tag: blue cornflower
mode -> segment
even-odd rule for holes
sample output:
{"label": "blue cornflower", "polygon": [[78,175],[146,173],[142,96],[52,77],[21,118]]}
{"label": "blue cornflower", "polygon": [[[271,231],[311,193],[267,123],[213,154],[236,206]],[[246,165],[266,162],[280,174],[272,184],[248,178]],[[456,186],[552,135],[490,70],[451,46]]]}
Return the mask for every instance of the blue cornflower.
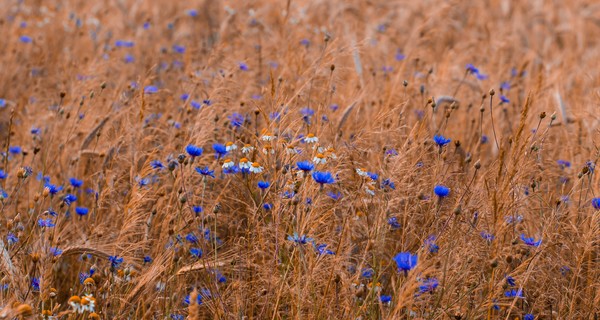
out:
{"label": "blue cornflower", "polygon": [[[233,166],[223,169],[223,173],[226,174],[236,174],[240,172],[240,167],[237,165],[233,165]],[[241,169],[242,173],[247,174],[250,172],[249,169],[245,168],[243,168]]]}
{"label": "blue cornflower", "polygon": [[0,108],[4,108],[6,105],[6,100],[4,99],[0,99]]}
{"label": "blue cornflower", "polygon": [[302,39],[300,42],[301,45],[307,47],[310,45],[310,41],[309,40],[305,38],[306,39]]}
{"label": "blue cornflower", "polygon": [[194,100],[190,102],[190,105],[195,109],[200,109],[202,106],[202,104],[197,101]]}
{"label": "blue cornflower", "polygon": [[118,47],[123,47],[130,48],[134,46],[134,42],[132,41],[121,40],[117,40],[116,42],[115,40],[115,46]]}
{"label": "blue cornflower", "polygon": [[593,198],[591,201],[593,208],[597,210],[600,210],[600,198]]}
{"label": "blue cornflower", "polygon": [[533,314],[529,313],[530,314],[525,314],[523,318],[523,320],[535,320],[535,316]]}
{"label": "blue cornflower", "polygon": [[38,220],[38,223],[39,227],[48,227],[46,228],[54,227],[55,225],[50,218],[47,218],[45,219],[42,218]]}
{"label": "blue cornflower", "polygon": [[142,188],[146,186],[150,183],[150,179],[146,177],[147,178],[141,178],[140,176],[136,176],[136,178],[135,179],[138,184],[139,187]]}
{"label": "blue cornflower", "polygon": [[297,169],[306,172],[312,171],[314,169],[314,165],[312,162],[308,161],[301,161],[297,163]]}
{"label": "blue cornflower", "polygon": [[301,109],[300,112],[302,115],[302,116],[309,117],[313,116],[315,112],[314,110],[308,107],[305,107]]}
{"label": "blue cornflower", "polygon": [[515,279],[511,276],[509,276],[509,275],[505,277],[505,279],[507,283],[508,284],[513,287],[517,284],[516,283]]}
{"label": "blue cornflower", "polygon": [[187,101],[190,95],[188,93],[184,93],[180,96],[180,100],[185,101],[183,102]]}
{"label": "blue cornflower", "polygon": [[281,113],[279,112],[272,112],[269,114],[269,118],[272,120],[277,122],[281,120]]}
{"label": "blue cornflower", "polygon": [[193,212],[197,215],[203,212],[203,208],[200,206],[193,206],[192,209]]}
{"label": "blue cornflower", "polygon": [[522,291],[522,289],[517,289],[519,290],[513,289],[512,289],[505,292],[505,296],[511,298],[524,298]]}
{"label": "blue cornflower", "polygon": [[156,169],[164,169],[165,167],[161,161],[157,160],[154,160],[150,162],[150,164],[151,168]]}
{"label": "blue cornflower", "polygon": [[34,40],[30,37],[25,35],[23,35],[19,37],[19,40],[23,43],[30,43]]}
{"label": "blue cornflower", "polygon": [[482,135],[481,138],[481,144],[486,144],[488,141],[488,137],[486,135]]}
{"label": "blue cornflower", "polygon": [[186,240],[191,243],[197,243],[199,239],[198,238],[194,233],[188,233],[186,236]]}
{"label": "blue cornflower", "polygon": [[196,167],[195,170],[200,174],[204,176],[209,176],[215,179],[214,170],[210,170],[209,167],[199,168],[201,167]]}
{"label": "blue cornflower", "polygon": [[327,244],[319,244],[318,246],[317,244],[315,248],[320,255],[334,255],[335,253],[327,248]]}
{"label": "blue cornflower", "polygon": [[144,264],[151,263],[153,260],[150,256],[146,255],[145,257],[144,255],[143,262]]}
{"label": "blue cornflower", "polygon": [[266,181],[259,181],[258,184],[257,184],[260,189],[267,189],[270,185],[270,183]]}
{"label": "blue cornflower", "polygon": [[327,194],[331,199],[332,197],[332,199],[337,201],[338,200],[342,197],[342,195],[339,191],[337,192],[328,191]]}
{"label": "blue cornflower", "polygon": [[239,62],[239,69],[243,71],[248,71],[249,69],[248,65],[247,64],[243,62]]}
{"label": "blue cornflower", "polygon": [[558,162],[557,163],[561,169],[563,169],[571,167],[571,163],[570,162],[565,160],[560,159],[556,161]]}
{"label": "blue cornflower", "polygon": [[542,242],[542,240],[541,239],[537,241],[532,237],[527,237],[523,234],[521,234],[520,239],[526,244],[530,246],[539,247]]}
{"label": "blue cornflower", "polygon": [[50,195],[54,195],[61,191],[63,188],[62,186],[58,186],[48,183],[44,187],[48,189]]}
{"label": "blue cornflower", "polygon": [[296,233],[294,233],[293,236],[288,236],[287,238],[288,240],[298,244],[302,244],[303,245],[309,242],[313,241],[313,239],[306,236],[307,235],[302,235],[300,236]]}
{"label": "blue cornflower", "polygon": [[185,316],[180,314],[170,314],[170,318],[173,320],[185,320]]}
{"label": "blue cornflower", "polygon": [[173,49],[174,52],[181,54],[185,53],[185,46],[177,45],[173,45],[172,49]]}
{"label": "blue cornflower", "polygon": [[[128,53],[124,56],[123,60],[125,63],[130,64],[134,62],[135,62],[135,58],[132,54]],[[153,92],[145,92],[148,93],[155,93]]]}
{"label": "blue cornflower", "polygon": [[263,210],[264,208],[267,212],[268,211],[272,210],[274,206],[272,205],[274,204],[268,203],[264,203],[263,206]]}
{"label": "blue cornflower", "polygon": [[216,153],[216,157],[219,158],[223,157],[223,156],[227,155],[228,152],[226,146],[222,144],[216,143],[212,145],[213,148]]}
{"label": "blue cornflower", "polygon": [[158,92],[158,88],[157,87],[153,85],[149,85],[144,88],[144,92],[147,94],[153,94]]}
{"label": "blue cornflower", "polygon": [[58,256],[62,254],[63,252],[63,250],[62,250],[57,247],[51,247],[50,249],[50,253],[54,256]]}
{"label": "blue cornflower", "polygon": [[22,152],[22,148],[19,146],[10,146],[8,150],[10,154],[16,155],[20,154]]}
{"label": "blue cornflower", "polygon": [[510,90],[511,86],[509,82],[507,81],[505,81],[500,84],[500,89],[507,91]]}
{"label": "blue cornflower", "polygon": [[587,161],[586,164],[586,166],[591,173],[593,173],[595,168],[595,163],[591,161]]}
{"label": "blue cornflower", "polygon": [[370,172],[365,173],[373,180],[375,181],[378,180],[378,175],[376,173]]}
{"label": "blue cornflower", "polygon": [[9,198],[8,197],[8,194],[2,189],[0,189],[0,200],[5,199]]}
{"label": "blue cornflower", "polygon": [[202,258],[203,252],[200,248],[191,248],[190,250],[190,254],[194,257],[199,259]]}
{"label": "blue cornflower", "polygon": [[314,171],[312,175],[313,179],[322,186],[325,184],[331,184],[335,182],[334,178],[330,172],[326,172]]}
{"label": "blue cornflower", "polygon": [[439,283],[437,279],[438,278],[429,278],[424,280],[423,279],[423,284],[419,286],[419,292],[422,293],[426,293],[430,292],[431,293],[438,287]]}
{"label": "blue cornflower", "polygon": [[33,291],[38,292],[40,291],[40,279],[37,277],[33,277],[31,281],[31,284]]}
{"label": "blue cornflower", "polygon": [[480,72],[481,71],[472,64],[467,64],[466,67],[467,72],[474,74],[480,80],[488,79],[487,78],[488,76]]}
{"label": "blue cornflower", "polygon": [[510,100],[504,95],[500,95],[500,99],[501,103],[506,103],[506,104],[510,103]]}
{"label": "blue cornflower", "polygon": [[399,154],[396,149],[392,148],[388,149],[387,149],[385,153],[386,156],[397,156]]}
{"label": "blue cornflower", "polygon": [[449,195],[450,191],[451,190],[447,187],[442,185],[436,185],[434,188],[434,192],[438,197],[443,198]]}
{"label": "blue cornflower", "polygon": [[434,135],[433,141],[434,139],[434,141],[440,148],[451,142],[451,139],[448,139],[441,135]]}
{"label": "blue cornflower", "polygon": [[123,262],[124,261],[123,257],[120,257],[117,255],[113,256],[109,256],[109,258],[108,258],[111,264],[111,267],[115,269],[119,267]]}
{"label": "blue cornflower", "polygon": [[399,252],[393,259],[396,263],[398,270],[398,271],[402,271],[407,272],[412,269],[416,266],[418,261],[418,257],[416,254],[414,255],[409,252]]}
{"label": "blue cornflower", "polygon": [[396,183],[392,182],[388,177],[388,179],[384,179],[381,184],[381,188],[383,189],[387,187],[388,187],[393,190],[395,190],[396,189],[395,184]]}
{"label": "blue cornflower", "polygon": [[488,242],[492,242],[495,238],[496,237],[492,234],[485,231],[482,231],[480,234],[482,238]]}
{"label": "blue cornflower", "polygon": [[428,248],[431,254],[432,253],[437,253],[439,250],[439,246],[435,243],[436,239],[436,237],[435,235],[431,235],[426,239],[424,243]]}
{"label": "blue cornflower", "polygon": [[32,127],[30,131],[31,134],[34,135],[39,135],[41,133],[41,129],[40,128]]}
{"label": "blue cornflower", "polygon": [[77,201],[77,196],[76,196],[72,194],[68,194],[63,197],[63,201],[65,205],[70,206],[73,202]]}
{"label": "blue cornflower", "polygon": [[380,298],[381,303],[386,304],[390,303],[392,299],[393,298],[389,295],[381,295]]}
{"label": "blue cornflower", "polygon": [[192,157],[198,157],[202,155],[203,151],[204,150],[200,147],[195,146],[195,145],[190,144],[186,146],[186,152]]}
{"label": "blue cornflower", "polygon": [[88,208],[84,207],[76,207],[75,209],[76,213],[80,216],[84,216],[88,214],[89,210]]}
{"label": "blue cornflower", "polygon": [[401,224],[398,222],[397,217],[392,217],[388,218],[387,222],[390,226],[393,229],[397,229],[401,228]]}
{"label": "blue cornflower", "polygon": [[68,180],[73,188],[80,188],[83,184],[83,180],[79,180],[76,178],[73,177]]}
{"label": "blue cornflower", "polygon": [[363,269],[361,273],[361,277],[368,279],[372,278],[375,273],[373,269],[371,268],[365,268],[367,269]]}
{"label": "blue cornflower", "polygon": [[18,238],[14,233],[10,232],[9,232],[7,236],[7,241],[8,245],[11,245],[18,242],[19,239]]}
{"label": "blue cornflower", "polygon": [[8,175],[6,175],[8,174],[4,172],[6,171],[0,170],[0,180],[5,179],[6,179]]}
{"label": "blue cornflower", "polygon": [[198,11],[195,9],[189,9],[185,12],[191,17],[197,17],[198,15]]}
{"label": "blue cornflower", "polygon": [[235,128],[240,127],[244,124],[245,120],[245,118],[242,114],[235,112],[234,113],[228,116],[231,126]]}

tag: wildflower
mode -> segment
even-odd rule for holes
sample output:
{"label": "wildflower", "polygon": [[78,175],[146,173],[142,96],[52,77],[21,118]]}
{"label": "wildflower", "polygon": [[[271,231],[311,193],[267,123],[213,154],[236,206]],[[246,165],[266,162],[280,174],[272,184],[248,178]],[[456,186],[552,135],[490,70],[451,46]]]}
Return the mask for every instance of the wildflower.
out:
{"label": "wildflower", "polygon": [[188,233],[185,238],[186,238],[187,241],[191,243],[197,243],[199,240],[197,236],[196,237],[194,233]]}
{"label": "wildflower", "polygon": [[4,172],[6,171],[0,170],[0,180],[6,179],[8,175],[6,175],[8,174]]}
{"label": "wildflower", "polygon": [[396,263],[397,267],[399,271],[403,271],[406,273],[412,269],[417,265],[418,260],[418,256],[414,255],[409,252],[400,252],[393,258]]}
{"label": "wildflower", "polygon": [[480,234],[481,237],[488,242],[488,243],[493,241],[495,238],[495,236],[494,235],[489,233],[485,231],[482,231]]}
{"label": "wildflower", "polygon": [[245,120],[244,116],[241,114],[236,112],[227,117],[230,121],[231,126],[232,126],[235,128],[241,127],[244,124]]}
{"label": "wildflower", "polygon": [[239,162],[239,167],[243,169],[249,169],[251,168],[251,164],[249,160],[248,159],[244,157],[245,158],[241,158]]}
{"label": "wildflower", "polygon": [[595,163],[591,161],[587,161],[586,164],[586,166],[589,171],[589,172],[593,173],[595,168]]}
{"label": "wildflower", "polygon": [[372,184],[369,184],[365,185],[365,192],[370,195],[373,196],[375,195],[375,188]]}
{"label": "wildflower", "polygon": [[383,304],[387,304],[391,303],[392,297],[389,295],[381,295],[380,298],[381,303]]}
{"label": "wildflower", "polygon": [[529,238],[527,237],[523,234],[521,234],[520,238],[525,244],[531,246],[536,247],[540,246],[540,245],[542,241],[541,239],[537,241],[532,237]]}
{"label": "wildflower", "polygon": [[40,279],[37,277],[33,277],[31,281],[31,284],[33,291],[38,292],[40,291]]}
{"label": "wildflower", "polygon": [[423,284],[419,286],[419,292],[422,293],[433,293],[434,290],[438,287],[439,283],[437,279],[435,278],[428,278],[424,280],[423,279]]}
{"label": "wildflower", "polygon": [[54,256],[58,256],[62,254],[63,252],[63,250],[62,250],[57,247],[51,247],[50,249],[50,253]]}
{"label": "wildflower", "polygon": [[80,216],[84,216],[88,214],[89,210],[88,208],[84,207],[76,207],[75,209],[76,213]]}
{"label": "wildflower", "polygon": [[316,249],[319,255],[334,255],[335,253],[327,248],[327,244],[318,244],[320,245],[316,245],[315,249]]}
{"label": "wildflower", "polygon": [[512,289],[505,292],[505,296],[509,298],[524,298],[522,291],[522,289],[514,290],[516,289]]}
{"label": "wildflower", "polygon": [[266,141],[272,141],[274,139],[274,135],[266,130],[263,130],[261,140]]}
{"label": "wildflower", "polygon": [[358,175],[363,177],[367,177],[368,173],[366,170],[367,169],[361,168],[357,168],[356,171]]}
{"label": "wildflower", "polygon": [[298,154],[301,152],[292,145],[288,145],[286,148],[286,153],[289,155],[293,155]]}
{"label": "wildflower", "polygon": [[314,165],[311,162],[307,161],[299,161],[301,162],[297,162],[297,169],[300,170],[304,172],[309,172],[313,170],[314,169]]}
{"label": "wildflower", "polygon": [[431,235],[426,239],[424,243],[428,248],[431,254],[432,253],[437,253],[439,250],[439,246],[435,243],[436,239],[436,237],[435,235]]}
{"label": "wildflower", "polygon": [[200,248],[191,248],[190,250],[190,254],[194,257],[199,259],[202,258],[203,252]]}
{"label": "wildflower", "polygon": [[255,173],[257,174],[262,172],[263,171],[263,167],[257,162],[253,162],[251,167],[249,169],[250,172]]}
{"label": "wildflower", "polygon": [[397,229],[401,228],[401,224],[398,222],[397,217],[392,217],[388,218],[387,222],[390,226],[393,229]]}
{"label": "wildflower", "polygon": [[8,197],[8,195],[4,190],[0,189],[0,200],[7,199]]}
{"label": "wildflower", "polygon": [[266,156],[267,155],[270,153],[270,154],[274,154],[275,152],[274,148],[270,144],[266,144],[263,148],[263,152]]}
{"label": "wildflower", "polygon": [[198,101],[192,100],[190,103],[191,106],[195,109],[200,109],[202,106]]}
{"label": "wildflower", "polygon": [[600,198],[593,198],[591,202],[594,209],[599,210],[600,210]]}
{"label": "wildflower", "polygon": [[571,167],[571,163],[570,162],[565,160],[559,160],[561,159],[557,160],[557,163],[561,169],[563,169]]}
{"label": "wildflower", "polygon": [[78,296],[73,296],[68,300],[68,304],[73,308],[73,312],[79,313],[81,308],[81,298]]}
{"label": "wildflower", "polygon": [[227,155],[228,151],[226,146],[222,144],[216,143],[212,146],[216,154],[217,158],[220,158],[226,155]]}
{"label": "wildflower", "polygon": [[230,159],[225,159],[222,166],[223,169],[228,169],[233,167],[234,166],[234,162]]}
{"label": "wildflower", "polygon": [[186,146],[186,152],[192,157],[198,157],[202,155],[203,151],[204,150],[200,147],[195,146],[195,145],[190,144]]}
{"label": "wildflower", "polygon": [[523,320],[535,320],[535,316],[533,314],[529,313],[530,314],[525,314],[523,318]]}
{"label": "wildflower", "polygon": [[83,180],[79,180],[73,177],[69,179],[71,186],[74,188],[78,188],[82,187],[83,183]]}
{"label": "wildflower", "polygon": [[243,62],[239,62],[239,69],[243,71],[248,71],[249,69],[248,65]]}
{"label": "wildflower", "polygon": [[374,271],[372,268],[365,268],[367,269],[363,269],[363,271],[361,273],[361,277],[368,279],[372,278],[375,272]]}
{"label": "wildflower", "polygon": [[436,185],[434,188],[434,192],[438,197],[443,198],[449,195],[450,191],[451,190],[447,187],[442,185]]}
{"label": "wildflower", "polygon": [[330,198],[336,201],[340,199],[342,196],[343,195],[339,192],[336,192],[328,191],[327,194]]}
{"label": "wildflower", "polygon": [[309,242],[313,241],[313,239],[306,236],[307,235],[302,235],[300,236],[296,233],[294,233],[293,236],[289,236],[288,235],[287,240],[294,242],[294,243],[303,245]]}
{"label": "wildflower", "polygon": [[157,160],[154,160],[150,162],[150,164],[151,168],[159,170],[164,169],[165,167],[161,161]]}
{"label": "wildflower", "polygon": [[203,208],[200,206],[194,206],[193,205],[192,210],[195,214],[196,215],[197,215],[203,212]]}
{"label": "wildflower", "polygon": [[[232,165],[228,167],[223,169],[223,173],[226,174],[238,174],[236,173],[240,172],[240,168],[234,164],[232,164]],[[248,169],[241,169],[242,173],[246,174],[250,172],[249,171]]]}
{"label": "wildflower", "polygon": [[119,267],[123,262],[124,261],[123,257],[119,257],[116,255],[114,256],[109,256],[109,258],[108,258],[111,264],[111,268],[115,269]]}
{"label": "wildflower", "polygon": [[62,186],[58,186],[48,183],[45,186],[45,190],[52,196],[56,194],[62,190],[63,188]]}
{"label": "wildflower", "polygon": [[42,218],[38,220],[38,226],[44,228],[44,227],[49,228],[54,227],[55,225],[50,218],[47,218],[45,219]]}
{"label": "wildflower", "polygon": [[472,64],[467,64],[466,67],[467,72],[474,74],[479,80],[482,80],[487,79],[487,75],[484,74],[480,72],[478,68],[477,68]]}
{"label": "wildflower", "polygon": [[71,194],[68,194],[63,197],[63,201],[65,205],[70,206],[73,202],[77,201],[77,197],[75,195]]}
{"label": "wildflower", "polygon": [[22,153],[22,148],[19,146],[10,146],[8,149],[9,153],[14,154],[12,155],[17,155],[21,153]]}
{"label": "wildflower", "polygon": [[19,37],[19,39],[22,43],[26,43],[26,44],[34,42],[32,41],[34,40],[30,37],[25,35],[23,35]]}
{"label": "wildflower", "polygon": [[258,183],[258,187],[263,190],[268,188],[270,185],[270,183],[266,181],[259,181]]}
{"label": "wildflower", "polygon": [[144,93],[149,94],[153,94],[158,92],[158,88],[155,86],[151,85],[144,87]]}
{"label": "wildflower", "polygon": [[18,242],[19,239],[18,238],[14,233],[10,232],[9,232],[7,236],[7,242],[10,246],[11,245]]}
{"label": "wildflower", "polygon": [[386,150],[385,155],[388,156],[392,157],[393,156],[397,156],[399,153],[395,150],[397,149],[391,148]]}
{"label": "wildflower", "polygon": [[335,182],[334,178],[330,172],[326,172],[314,171],[312,175],[313,179],[322,186],[325,184],[331,184]]}
{"label": "wildflower", "polygon": [[506,103],[506,104],[510,103],[510,100],[504,95],[500,95],[500,99],[501,103]]}
{"label": "wildflower", "polygon": [[254,147],[248,144],[245,144],[243,148],[242,146],[241,152],[242,150],[242,153],[247,154],[253,151],[254,149]]}
{"label": "wildflower", "polygon": [[318,142],[318,137],[311,133],[310,133],[304,138],[304,142],[307,143],[314,143]]}
{"label": "wildflower", "polygon": [[95,306],[95,298],[90,295],[86,296],[81,297],[81,307],[82,311],[94,312]]}
{"label": "wildflower", "polygon": [[132,48],[134,46],[134,42],[132,41],[122,40],[118,40],[116,41],[115,42],[115,46],[118,47]]}
{"label": "wildflower", "polygon": [[515,279],[511,276],[507,275],[505,278],[506,281],[508,285],[509,285],[513,287],[517,284],[516,283]]}
{"label": "wildflower", "polygon": [[235,150],[238,148],[237,145],[230,141],[225,144],[226,150],[227,152]]}
{"label": "wildflower", "polygon": [[435,135],[433,139],[436,144],[441,148],[447,144],[451,142],[451,139],[448,139],[441,135]]}
{"label": "wildflower", "polygon": [[194,168],[196,169],[194,170],[200,174],[205,177],[209,176],[215,179],[214,170],[210,170],[207,166],[203,168],[198,167]]}
{"label": "wildflower", "polygon": [[335,149],[333,147],[329,147],[326,151],[325,153],[327,157],[333,159],[337,159],[337,157],[335,153]]}
{"label": "wildflower", "polygon": [[135,179],[138,184],[139,187],[142,188],[150,183],[150,179],[146,177],[147,178],[142,178],[138,176]]}
{"label": "wildflower", "polygon": [[383,189],[385,189],[387,187],[393,190],[395,190],[396,189],[395,184],[396,183],[392,182],[389,178],[383,180],[380,187]]}
{"label": "wildflower", "polygon": [[177,53],[181,54],[185,53],[185,46],[177,45],[173,45],[172,48],[175,53]]}
{"label": "wildflower", "polygon": [[313,162],[316,164],[324,164],[326,163],[326,159],[324,155],[321,153],[319,153],[314,157]]}

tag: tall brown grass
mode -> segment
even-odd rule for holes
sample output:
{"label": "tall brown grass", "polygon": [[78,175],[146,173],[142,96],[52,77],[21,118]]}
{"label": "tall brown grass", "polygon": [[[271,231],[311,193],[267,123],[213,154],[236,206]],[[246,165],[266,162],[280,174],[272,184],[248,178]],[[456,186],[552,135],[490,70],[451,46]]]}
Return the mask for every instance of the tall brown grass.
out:
{"label": "tall brown grass", "polygon": [[[0,203],[0,316],[7,318],[198,319],[511,319],[531,314],[540,319],[596,319],[600,311],[599,214],[593,205],[599,181],[593,168],[598,158],[598,115],[600,6],[592,1],[324,1],[11,1],[0,4],[0,100],[1,169],[8,175],[0,183],[7,196]],[[216,157],[211,145],[231,141],[241,148],[226,155],[238,164],[245,143],[256,148],[247,157],[265,168],[261,174],[224,174],[222,157]],[[313,158],[322,152],[329,160],[315,169],[332,173],[337,182],[320,187],[309,174],[299,174],[295,163]],[[408,272],[399,271],[393,258],[400,251],[419,255],[416,267]],[[79,310],[69,304],[71,296],[95,298],[95,309]],[[432,190],[437,184],[450,187],[450,196],[439,199]],[[205,149],[196,160],[185,152],[189,143]],[[309,133],[318,137],[321,150],[301,141]],[[287,239],[295,233],[315,240],[302,245]],[[51,196],[42,176],[64,189]],[[480,80],[465,68],[471,63],[488,78]],[[238,129],[233,126],[231,115],[236,112],[246,118]],[[453,140],[441,148],[432,139],[437,134]],[[543,240],[538,247],[525,244],[520,235]],[[208,166],[216,177],[203,177],[194,168]],[[357,173],[358,169],[378,174],[377,183]],[[429,292],[420,287],[435,277],[439,285]],[[68,184],[71,176],[84,181],[80,190]],[[62,201],[69,192],[79,199],[69,206]],[[55,227],[39,227],[39,219],[50,219]],[[74,207],[87,207],[90,213],[79,217]],[[265,191],[256,187],[259,179],[271,183]],[[117,47],[117,40],[133,41],[133,46]],[[153,160],[159,160],[168,168],[152,169]],[[318,243],[336,254],[319,254]],[[193,256],[191,248],[203,250],[201,259]],[[263,132],[275,136],[274,141],[263,141]],[[341,193],[341,200],[332,199],[326,192]],[[192,232],[199,240],[195,244],[185,237]],[[157,93],[144,92],[149,85],[157,86]],[[512,289],[524,297],[506,297]],[[288,146],[303,152],[289,155]],[[315,113],[303,119],[307,107]],[[186,46],[182,54],[172,46]]]}

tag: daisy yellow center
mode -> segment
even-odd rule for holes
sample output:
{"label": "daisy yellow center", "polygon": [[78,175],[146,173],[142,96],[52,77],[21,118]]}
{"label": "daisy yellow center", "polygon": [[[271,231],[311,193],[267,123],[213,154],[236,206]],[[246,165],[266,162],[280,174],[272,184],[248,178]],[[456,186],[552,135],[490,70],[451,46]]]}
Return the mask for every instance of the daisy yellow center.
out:
{"label": "daisy yellow center", "polygon": [[323,154],[320,153],[315,156],[320,159],[321,159],[325,157]]}
{"label": "daisy yellow center", "polygon": [[314,134],[311,133],[307,135],[307,138],[314,138],[315,137]]}
{"label": "daisy yellow center", "polygon": [[246,158],[241,158],[240,161],[240,163],[244,163],[248,162],[248,159]]}
{"label": "daisy yellow center", "polygon": [[233,145],[233,142],[228,142],[227,141],[226,146],[228,146],[228,147]]}
{"label": "daisy yellow center", "polygon": [[261,165],[257,162],[254,162],[253,164],[252,162],[252,166],[255,168],[261,167],[259,166]]}

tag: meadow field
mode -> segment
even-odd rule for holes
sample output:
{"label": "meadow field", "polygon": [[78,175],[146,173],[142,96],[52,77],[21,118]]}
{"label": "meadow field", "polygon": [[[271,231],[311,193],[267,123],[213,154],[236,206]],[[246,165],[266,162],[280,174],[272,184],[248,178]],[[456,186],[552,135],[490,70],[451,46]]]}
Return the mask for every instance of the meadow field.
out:
{"label": "meadow field", "polygon": [[598,319],[600,310],[600,182],[595,170],[600,154],[600,4],[590,0],[424,0],[420,1],[350,0],[105,0],[2,0],[0,4],[0,319],[421,319]]}

